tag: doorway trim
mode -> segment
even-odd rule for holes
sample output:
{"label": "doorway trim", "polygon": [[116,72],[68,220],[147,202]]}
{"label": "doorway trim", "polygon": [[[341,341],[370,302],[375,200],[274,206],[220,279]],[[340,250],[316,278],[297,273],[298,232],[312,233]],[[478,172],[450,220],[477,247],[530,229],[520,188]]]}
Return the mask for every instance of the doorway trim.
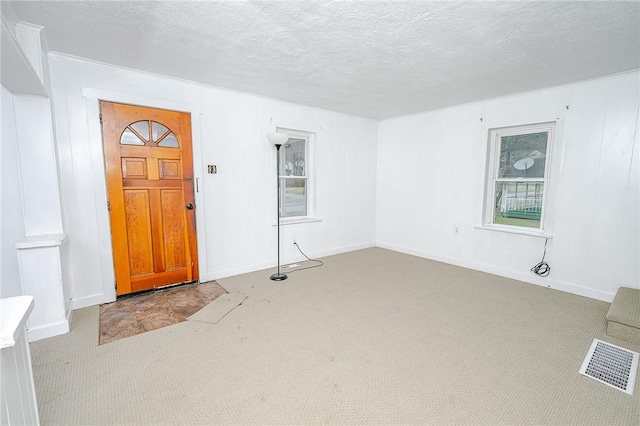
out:
{"label": "doorway trim", "polygon": [[98,247],[100,255],[102,269],[101,273],[103,292],[101,300],[92,300],[93,303],[82,305],[98,304],[116,301],[115,274],[111,237],[109,214],[107,207],[107,187],[105,169],[105,162],[100,121],[100,100],[146,107],[164,109],[191,113],[191,124],[195,190],[196,212],[196,236],[198,248],[198,258],[201,282],[208,281],[206,234],[206,208],[202,189],[203,176],[201,122],[202,109],[200,105],[192,104],[166,99],[135,95],[106,90],[82,87],[82,96],[85,100],[87,109],[87,119],[91,156],[91,165],[95,172],[94,188],[96,207],[96,219],[98,231]]}

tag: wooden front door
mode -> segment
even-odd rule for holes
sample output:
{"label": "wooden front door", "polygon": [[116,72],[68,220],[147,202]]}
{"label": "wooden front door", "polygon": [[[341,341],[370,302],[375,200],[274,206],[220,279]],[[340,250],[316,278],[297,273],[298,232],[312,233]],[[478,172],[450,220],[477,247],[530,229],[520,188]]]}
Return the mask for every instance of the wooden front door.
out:
{"label": "wooden front door", "polygon": [[102,101],[100,105],[108,191],[111,232],[116,281],[116,293],[120,295],[142,291],[178,283],[198,280],[198,268],[196,238],[190,115],[186,113],[111,103]]}

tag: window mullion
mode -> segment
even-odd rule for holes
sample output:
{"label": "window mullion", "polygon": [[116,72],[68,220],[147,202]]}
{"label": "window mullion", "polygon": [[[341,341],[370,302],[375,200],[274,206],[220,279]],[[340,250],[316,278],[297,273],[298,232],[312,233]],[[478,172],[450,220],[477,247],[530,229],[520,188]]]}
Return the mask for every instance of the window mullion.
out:
{"label": "window mullion", "polygon": [[515,182],[513,183],[522,182],[543,182],[547,180],[543,178],[496,178],[495,181],[498,182]]}

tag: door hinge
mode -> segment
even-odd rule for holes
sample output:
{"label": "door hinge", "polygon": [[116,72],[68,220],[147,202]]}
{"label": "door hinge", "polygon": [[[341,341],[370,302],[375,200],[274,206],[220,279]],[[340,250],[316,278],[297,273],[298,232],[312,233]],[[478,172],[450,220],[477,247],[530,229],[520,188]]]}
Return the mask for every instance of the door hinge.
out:
{"label": "door hinge", "polygon": [[107,204],[107,210],[110,211],[110,202],[108,199]]}
{"label": "door hinge", "polygon": [[103,124],[102,113],[99,113],[99,118],[101,126]]}

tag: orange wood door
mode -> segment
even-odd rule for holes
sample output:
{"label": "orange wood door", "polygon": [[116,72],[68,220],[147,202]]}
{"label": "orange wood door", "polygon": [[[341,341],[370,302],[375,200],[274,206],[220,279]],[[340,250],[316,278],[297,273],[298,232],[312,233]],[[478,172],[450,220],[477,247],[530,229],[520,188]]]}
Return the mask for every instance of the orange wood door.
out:
{"label": "orange wood door", "polygon": [[190,115],[186,113],[113,103],[100,102],[110,214],[111,233],[116,280],[116,293],[120,295],[137,292],[198,279],[198,272]]}

